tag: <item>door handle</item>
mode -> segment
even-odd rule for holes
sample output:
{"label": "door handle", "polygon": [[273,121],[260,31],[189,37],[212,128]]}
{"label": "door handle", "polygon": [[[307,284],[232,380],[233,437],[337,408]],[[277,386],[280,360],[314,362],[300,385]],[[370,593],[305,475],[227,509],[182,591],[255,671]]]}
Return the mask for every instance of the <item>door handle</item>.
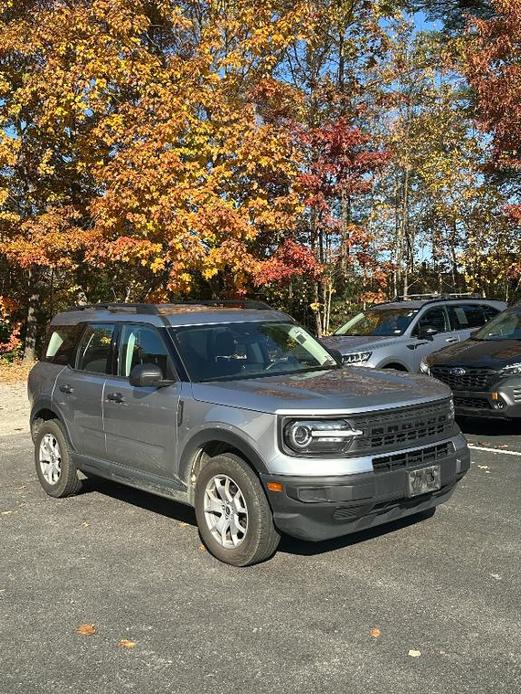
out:
{"label": "door handle", "polygon": [[447,338],[446,341],[448,343],[454,343],[458,342],[458,338],[454,337],[452,338]]}
{"label": "door handle", "polygon": [[107,400],[117,403],[122,403],[124,402],[124,398],[122,394],[118,392],[114,392],[116,393],[110,393],[106,396]]}
{"label": "door handle", "polygon": [[64,393],[66,394],[70,394],[73,393],[74,389],[73,387],[67,384],[64,384],[59,386],[59,390]]}

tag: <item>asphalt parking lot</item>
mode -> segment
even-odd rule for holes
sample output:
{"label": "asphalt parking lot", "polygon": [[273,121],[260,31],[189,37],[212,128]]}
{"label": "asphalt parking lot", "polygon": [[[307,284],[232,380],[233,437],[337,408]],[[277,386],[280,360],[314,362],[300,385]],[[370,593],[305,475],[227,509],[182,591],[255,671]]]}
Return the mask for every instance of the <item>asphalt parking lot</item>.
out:
{"label": "asphalt parking lot", "polygon": [[[317,546],[285,538],[277,555],[265,564],[241,570],[222,565],[201,548],[192,511],[171,502],[105,482],[87,484],[84,493],[62,501],[47,498],[34,475],[30,441],[26,434],[0,437],[0,693],[81,692],[108,694],[115,692],[190,692],[218,694],[277,692],[423,693],[516,693],[521,679],[521,523],[519,507],[521,488],[521,439],[513,425],[465,425],[473,449],[471,469],[448,504],[439,509],[434,517],[420,523],[405,522]],[[93,635],[77,634],[83,624],[94,625]]]}

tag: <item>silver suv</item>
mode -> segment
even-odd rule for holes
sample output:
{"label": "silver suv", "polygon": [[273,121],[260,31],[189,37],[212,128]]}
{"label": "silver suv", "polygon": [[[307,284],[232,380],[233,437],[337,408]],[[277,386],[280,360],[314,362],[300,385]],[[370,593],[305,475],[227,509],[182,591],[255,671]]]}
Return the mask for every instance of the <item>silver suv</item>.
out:
{"label": "silver suv", "polygon": [[505,302],[453,295],[426,299],[418,294],[417,298],[399,299],[391,302],[374,305],[366,311],[355,316],[342,326],[332,336],[321,340],[327,348],[339,351],[342,355],[344,364],[378,368],[387,368],[415,373],[419,371],[421,362],[429,355],[449,345],[467,340],[473,331],[481,327],[507,307]]}
{"label": "silver suv", "polygon": [[429,377],[342,367],[321,344],[283,312],[223,305],[150,305],[108,304],[82,307],[58,314],[51,323],[45,356],[30,372],[31,425],[37,474],[44,490],[52,497],[65,497],[80,489],[79,472],[104,477],[193,506],[202,539],[215,557],[240,567],[266,559],[276,550],[281,532],[317,542],[414,514],[428,514],[448,498],[469,467],[469,452],[456,422],[449,387]]}

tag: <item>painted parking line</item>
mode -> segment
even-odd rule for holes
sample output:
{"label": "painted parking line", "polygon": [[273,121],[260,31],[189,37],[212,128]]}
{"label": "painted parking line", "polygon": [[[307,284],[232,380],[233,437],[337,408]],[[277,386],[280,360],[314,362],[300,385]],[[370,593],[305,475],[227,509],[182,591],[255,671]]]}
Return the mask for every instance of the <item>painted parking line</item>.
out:
{"label": "painted parking line", "polygon": [[469,449],[482,451],[489,452],[497,454],[503,454],[508,455],[521,456],[521,451],[516,451],[499,449],[490,447],[485,447],[477,446],[472,444],[468,444]]}

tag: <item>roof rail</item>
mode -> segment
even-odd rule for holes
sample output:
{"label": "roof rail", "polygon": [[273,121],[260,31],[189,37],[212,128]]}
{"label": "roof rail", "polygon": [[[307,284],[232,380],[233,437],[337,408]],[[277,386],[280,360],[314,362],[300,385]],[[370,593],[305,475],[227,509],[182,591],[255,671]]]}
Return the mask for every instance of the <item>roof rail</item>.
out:
{"label": "roof rail", "polygon": [[177,305],[197,305],[231,307],[249,309],[272,310],[274,309],[264,301],[252,299],[242,299],[229,299],[219,300],[221,299],[209,300],[206,299],[202,300],[189,300],[181,302],[176,302]]}
{"label": "roof rail", "polygon": [[171,306],[196,305],[215,307],[223,307],[264,310],[273,310],[271,306],[264,302],[258,300],[244,299],[204,300],[191,300],[175,302],[168,304],[126,303],[111,302],[103,303],[79,305],[66,309],[66,312],[89,310],[106,310],[112,312],[131,312],[157,315],[161,315],[161,309]]}
{"label": "roof rail", "polygon": [[125,311],[132,311],[136,313],[159,314],[158,306],[153,304],[135,303],[126,303],[110,302],[106,303],[76,305],[65,310],[67,312],[89,310],[107,310],[112,312]]}
{"label": "roof rail", "polygon": [[457,293],[440,293],[432,292],[434,293],[414,294],[409,294],[397,296],[395,297],[395,301],[420,300],[424,299],[427,300],[441,300],[465,298],[472,299],[482,299],[483,297],[476,293],[467,292]]}

